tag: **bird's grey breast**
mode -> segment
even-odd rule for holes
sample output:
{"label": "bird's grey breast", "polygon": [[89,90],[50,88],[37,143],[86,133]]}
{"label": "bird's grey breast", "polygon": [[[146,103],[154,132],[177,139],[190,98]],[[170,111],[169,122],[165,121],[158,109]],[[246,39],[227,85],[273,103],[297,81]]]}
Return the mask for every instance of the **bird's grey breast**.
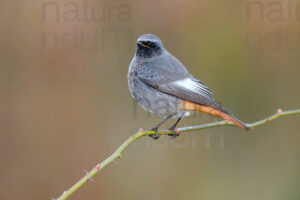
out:
{"label": "bird's grey breast", "polygon": [[155,79],[155,76],[159,75],[154,71],[155,69],[161,61],[160,59],[142,62],[138,62],[136,58],[133,58],[129,68],[128,75],[128,83],[130,91],[134,99],[146,110],[155,114],[156,115],[161,117],[177,113],[178,111],[178,102],[179,104],[178,98],[161,92],[156,89],[145,82],[141,79],[140,75],[147,76]]}

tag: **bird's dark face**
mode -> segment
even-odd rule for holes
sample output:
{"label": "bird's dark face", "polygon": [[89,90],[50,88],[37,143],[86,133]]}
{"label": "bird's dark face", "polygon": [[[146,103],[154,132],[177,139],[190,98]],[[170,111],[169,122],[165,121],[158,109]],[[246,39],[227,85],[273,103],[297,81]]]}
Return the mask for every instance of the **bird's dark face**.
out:
{"label": "bird's dark face", "polygon": [[151,34],[145,34],[141,36],[140,36],[137,41],[137,46],[136,55],[141,57],[148,58],[156,56],[161,55],[164,49],[161,42],[159,38]]}

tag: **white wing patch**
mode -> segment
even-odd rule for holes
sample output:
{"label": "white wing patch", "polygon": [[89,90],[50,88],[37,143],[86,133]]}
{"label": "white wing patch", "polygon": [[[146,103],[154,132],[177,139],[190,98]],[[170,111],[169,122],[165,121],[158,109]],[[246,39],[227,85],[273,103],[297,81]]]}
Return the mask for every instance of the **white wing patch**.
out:
{"label": "white wing patch", "polygon": [[191,79],[191,78],[188,78],[172,83],[179,87],[186,89],[193,92],[198,93],[202,95],[207,97],[208,98],[212,98],[212,94],[208,88],[204,85],[199,82],[197,82]]}

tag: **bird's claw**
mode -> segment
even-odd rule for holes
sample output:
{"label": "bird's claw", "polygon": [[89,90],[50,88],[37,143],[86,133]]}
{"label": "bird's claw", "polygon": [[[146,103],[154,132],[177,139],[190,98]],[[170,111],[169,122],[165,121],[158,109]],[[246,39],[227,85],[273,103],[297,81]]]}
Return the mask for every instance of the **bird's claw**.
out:
{"label": "bird's claw", "polygon": [[158,129],[156,128],[152,128],[151,131],[155,131],[155,133],[150,135],[149,135],[152,139],[156,140],[160,138],[158,137],[160,137],[158,133]]}
{"label": "bird's claw", "polygon": [[168,130],[173,131],[173,134],[169,134],[169,137],[170,135],[172,139],[174,139],[180,135],[180,132],[175,129],[170,129]]}

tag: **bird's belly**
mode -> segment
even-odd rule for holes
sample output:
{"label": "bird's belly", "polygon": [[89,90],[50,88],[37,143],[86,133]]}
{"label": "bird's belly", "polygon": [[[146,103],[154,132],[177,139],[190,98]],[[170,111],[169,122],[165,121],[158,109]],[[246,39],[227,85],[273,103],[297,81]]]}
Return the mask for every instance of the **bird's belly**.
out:
{"label": "bird's belly", "polygon": [[130,91],[133,97],[134,98],[135,98],[139,105],[147,111],[152,113],[159,117],[162,117],[167,116],[171,114],[181,114],[181,111],[179,111],[179,107],[180,101],[178,98],[161,92],[149,86],[140,80],[138,79],[133,78],[129,83],[129,85]]}

